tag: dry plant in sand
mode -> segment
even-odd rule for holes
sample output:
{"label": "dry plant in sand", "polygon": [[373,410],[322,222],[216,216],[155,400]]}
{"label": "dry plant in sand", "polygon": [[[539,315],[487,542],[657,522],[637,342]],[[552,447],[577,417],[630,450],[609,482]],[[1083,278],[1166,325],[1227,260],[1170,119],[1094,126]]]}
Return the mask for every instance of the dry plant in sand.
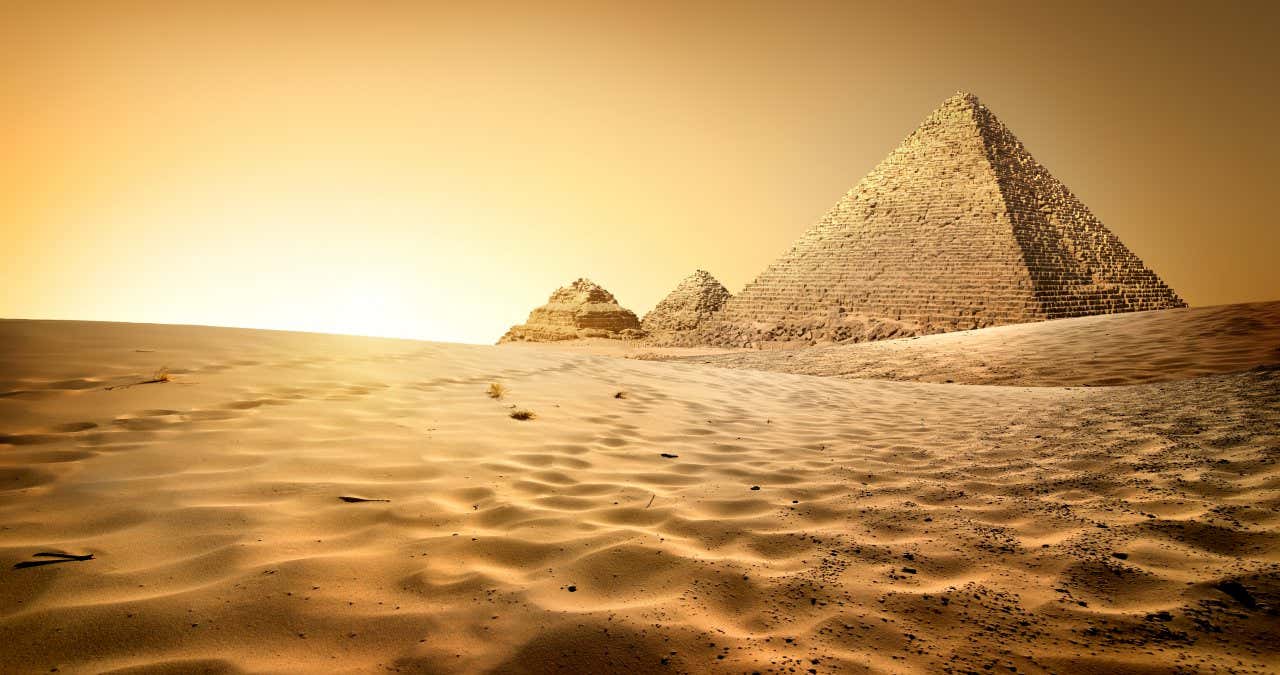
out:
{"label": "dry plant in sand", "polygon": [[143,381],[141,384],[170,382],[172,378],[167,366],[163,366],[156,370],[151,379]]}
{"label": "dry plant in sand", "polygon": [[486,392],[487,396],[500,401],[507,393],[507,388],[500,383],[490,383]]}
{"label": "dry plant in sand", "polygon": [[140,385],[156,383],[166,383],[172,381],[172,377],[167,366],[163,366],[154,372],[151,378],[135,382],[124,384],[104,387],[105,390],[110,390],[126,388]]}
{"label": "dry plant in sand", "polygon": [[517,420],[524,421],[535,419],[536,415],[532,411],[525,409],[517,409],[510,412],[510,417]]}

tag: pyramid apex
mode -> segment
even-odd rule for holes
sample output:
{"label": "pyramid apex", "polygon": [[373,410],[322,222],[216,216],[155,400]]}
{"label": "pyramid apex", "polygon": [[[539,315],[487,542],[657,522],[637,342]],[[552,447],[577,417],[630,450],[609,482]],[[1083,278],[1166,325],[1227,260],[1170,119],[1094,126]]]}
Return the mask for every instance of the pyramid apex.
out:
{"label": "pyramid apex", "polygon": [[958,104],[963,105],[976,106],[980,105],[980,101],[976,95],[970,92],[962,90],[958,90],[944,101],[943,106],[956,105]]}

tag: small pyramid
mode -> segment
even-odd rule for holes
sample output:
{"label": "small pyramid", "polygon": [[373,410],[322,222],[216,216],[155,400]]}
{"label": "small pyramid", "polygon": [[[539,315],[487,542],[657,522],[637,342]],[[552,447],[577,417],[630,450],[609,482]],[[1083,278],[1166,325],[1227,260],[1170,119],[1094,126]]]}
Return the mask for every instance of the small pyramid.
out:
{"label": "small pyramid", "polygon": [[854,341],[941,332],[1073,316],[1182,307],[1186,304],[1113,235],[1076,197],[1029,154],[1018,139],[974,96],[961,91],[948,99],[787,251],[726,305],[712,328],[700,330],[702,342],[736,346],[772,341]]}
{"label": "small pyramid", "polygon": [[619,305],[612,294],[590,280],[580,278],[569,285],[555,290],[546,304],[533,310],[524,324],[514,326],[500,338],[499,343],[522,341],[544,342],[593,337],[620,338],[641,337],[640,323],[635,314]]}
{"label": "small pyramid", "polygon": [[650,311],[642,320],[642,325],[645,331],[651,333],[670,331],[687,331],[695,329],[710,319],[723,308],[726,301],[731,297],[729,292],[714,276],[703,270],[698,270],[682,280],[676,288]]}

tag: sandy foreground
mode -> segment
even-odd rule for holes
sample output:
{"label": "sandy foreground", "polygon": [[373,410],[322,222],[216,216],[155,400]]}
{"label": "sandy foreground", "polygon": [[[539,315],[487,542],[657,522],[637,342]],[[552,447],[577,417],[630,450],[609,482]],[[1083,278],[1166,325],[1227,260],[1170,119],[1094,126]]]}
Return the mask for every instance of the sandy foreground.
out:
{"label": "sandy foreground", "polygon": [[[994,386],[837,378],[603,357],[588,353],[200,327],[0,320],[0,670],[7,672],[1002,672],[1276,672],[1280,665],[1280,375],[1273,345],[1239,347],[1276,328],[1249,306],[1236,306],[1235,313],[1264,325],[1249,340],[1155,313],[1105,318],[1109,328],[1153,346],[1137,356],[1103,340],[1069,368],[1080,383],[1142,382],[1124,386]],[[1020,385],[1043,369],[1063,371],[1058,347],[1019,351]],[[1182,368],[1161,359],[1190,342],[1232,358],[1203,371],[1203,355]],[[485,395],[492,381],[509,388],[501,401]],[[512,405],[537,414],[531,421],[511,419]],[[168,365],[171,380],[141,384]]]}

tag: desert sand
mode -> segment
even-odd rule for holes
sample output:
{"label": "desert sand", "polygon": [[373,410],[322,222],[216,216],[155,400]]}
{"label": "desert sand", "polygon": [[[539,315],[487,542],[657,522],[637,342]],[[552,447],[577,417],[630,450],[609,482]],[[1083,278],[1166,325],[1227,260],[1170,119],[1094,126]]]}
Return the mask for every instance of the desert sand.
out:
{"label": "desert sand", "polygon": [[948,383],[1036,386],[1101,386],[1170,381],[1213,374],[1236,372],[1259,366],[1280,366],[1280,302],[1269,302],[1090,316],[856,344],[819,346],[805,349],[761,351],[737,350],[733,353],[681,353],[670,349],[618,351],[622,354],[651,359],[687,359],[718,366],[859,379],[882,379]]}
{"label": "desert sand", "polygon": [[[222,328],[76,322],[0,321],[0,662],[5,672],[1138,672],[1276,672],[1280,626],[1280,371],[1275,366],[1275,304],[1067,320],[816,352],[814,371],[857,377],[876,359],[896,359],[881,376],[957,383],[852,379],[619,358],[527,346],[488,347]],[[953,366],[927,367],[927,344],[955,355]],[[1273,322],[1241,336],[1219,328]],[[504,385],[501,400],[487,395],[490,383]]]}

